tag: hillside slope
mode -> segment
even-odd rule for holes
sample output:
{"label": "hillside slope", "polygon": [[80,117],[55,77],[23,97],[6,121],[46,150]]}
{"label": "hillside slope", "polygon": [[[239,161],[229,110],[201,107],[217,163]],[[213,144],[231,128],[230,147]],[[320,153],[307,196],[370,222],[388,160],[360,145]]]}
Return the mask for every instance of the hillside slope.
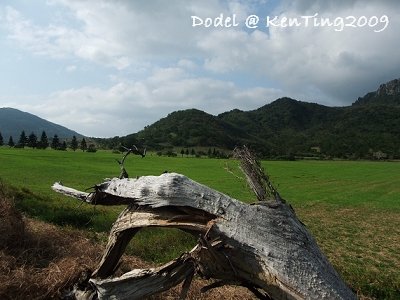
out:
{"label": "hillside slope", "polygon": [[126,144],[131,144],[139,141],[144,140],[147,145],[156,149],[158,148],[180,146],[184,147],[209,146],[219,147],[232,149],[239,144],[245,144],[252,143],[253,140],[259,140],[257,137],[247,132],[242,128],[199,110],[195,109],[188,109],[190,110],[177,111],[170,114],[166,117],[161,119],[150,126],[135,134],[128,136],[124,140]]}
{"label": "hillside slope", "polygon": [[44,130],[49,138],[57,134],[61,139],[70,138],[75,135],[77,137],[82,137],[82,135],[65,127],[48,121],[32,114],[25,112],[12,108],[0,108],[0,131],[6,143],[11,135],[15,141],[17,141],[23,129],[28,136],[32,132],[36,134],[39,138],[43,130]]}

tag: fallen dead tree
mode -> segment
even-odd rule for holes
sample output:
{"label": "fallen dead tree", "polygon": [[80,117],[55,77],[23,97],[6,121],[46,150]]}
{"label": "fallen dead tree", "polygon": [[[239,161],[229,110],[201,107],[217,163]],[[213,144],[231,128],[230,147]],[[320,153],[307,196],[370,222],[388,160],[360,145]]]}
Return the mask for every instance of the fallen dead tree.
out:
{"label": "fallen dead tree", "polygon": [[[144,176],[136,179],[122,178],[127,174],[123,166],[124,157],[121,166],[121,176],[96,185],[94,193],[83,193],[55,182],[52,188],[56,191],[94,205],[127,205],[113,225],[104,254],[97,268],[88,276],[75,285],[71,295],[77,299],[140,299],[166,290],[182,282],[181,298],[185,298],[194,275],[216,279],[215,283],[203,289],[205,290],[228,284],[248,287],[259,299],[355,299],[353,292],[348,288],[320,250],[312,236],[298,219],[292,207],[284,201],[270,183],[259,164],[245,147],[235,152],[241,160],[241,166],[249,182],[259,201],[251,205],[243,203],[176,173],[167,173],[160,176]],[[149,269],[135,269],[117,278],[112,277],[126,246],[139,230],[145,227],[167,227],[178,228],[198,236],[198,243],[191,251],[160,267]]]}

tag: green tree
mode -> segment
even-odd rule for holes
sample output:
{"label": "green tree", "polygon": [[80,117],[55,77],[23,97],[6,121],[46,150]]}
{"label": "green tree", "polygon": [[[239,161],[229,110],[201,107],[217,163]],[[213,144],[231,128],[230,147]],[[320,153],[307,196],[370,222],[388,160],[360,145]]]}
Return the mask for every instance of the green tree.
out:
{"label": "green tree", "polygon": [[87,150],[87,146],[85,138],[83,138],[80,144],[80,149],[84,152]]}
{"label": "green tree", "polygon": [[0,146],[3,146],[4,144],[3,137],[0,131]]}
{"label": "green tree", "polygon": [[191,151],[191,155],[194,156],[196,155],[196,153],[194,149],[192,147]]}
{"label": "green tree", "polygon": [[17,146],[18,144],[18,147],[24,148],[27,142],[27,138],[24,130],[23,130],[20,135],[20,136]]}
{"label": "green tree", "polygon": [[51,144],[51,148],[56,150],[60,148],[60,141],[57,134],[55,134],[52,140]]}
{"label": "green tree", "polygon": [[182,157],[183,157],[183,156],[185,153],[184,149],[182,148],[180,152]]}
{"label": "green tree", "polygon": [[59,150],[63,150],[63,151],[67,150],[67,145],[66,141],[63,141],[60,145],[58,149]]}
{"label": "green tree", "polygon": [[14,141],[13,140],[12,136],[9,137],[8,146],[10,147],[14,147],[15,145]]}
{"label": "green tree", "polygon": [[88,152],[93,152],[93,153],[97,151],[97,150],[94,144],[89,144],[87,151]]}
{"label": "green tree", "polygon": [[189,150],[187,148],[185,151],[186,156],[188,157],[189,153]]}
{"label": "green tree", "polygon": [[46,149],[49,145],[48,139],[45,131],[42,131],[41,137],[37,147],[41,149]]}
{"label": "green tree", "polygon": [[29,136],[27,142],[27,146],[32,148],[36,148],[37,144],[37,136],[32,132]]}
{"label": "green tree", "polygon": [[72,137],[72,138],[70,146],[73,151],[77,151],[76,150],[78,147],[78,142],[75,135]]}

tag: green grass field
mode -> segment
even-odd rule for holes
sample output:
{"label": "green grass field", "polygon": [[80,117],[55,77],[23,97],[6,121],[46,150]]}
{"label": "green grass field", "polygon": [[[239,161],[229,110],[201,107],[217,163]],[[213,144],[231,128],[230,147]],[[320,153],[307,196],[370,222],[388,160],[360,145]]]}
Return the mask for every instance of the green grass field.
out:
{"label": "green grass field", "polygon": [[[380,299],[400,299],[400,163],[392,162],[306,161],[283,162],[279,161],[264,161],[263,165],[280,193],[295,209],[301,220],[305,223],[337,270],[341,273],[347,283],[365,297]],[[83,190],[101,182],[104,178],[119,176],[119,167],[115,160],[123,156],[105,151],[90,153],[27,149],[10,149],[6,147],[0,147],[0,177],[4,183],[13,185],[18,190],[16,198],[17,205],[28,215],[61,225],[73,226],[86,229],[93,232],[93,236],[105,240],[107,233],[98,234],[95,232],[107,232],[122,208],[92,207],[53,192],[49,187],[56,181],[62,181],[64,185]],[[144,158],[133,156],[127,158],[126,167],[130,177],[146,175],[158,175],[165,171],[181,173],[195,180],[240,200],[248,202],[255,201],[255,197],[248,189],[236,161],[179,157],[171,158],[149,155]],[[148,230],[140,233],[130,246],[130,252],[148,260],[158,262],[168,260],[194,244],[193,238],[177,231],[165,230]]]}

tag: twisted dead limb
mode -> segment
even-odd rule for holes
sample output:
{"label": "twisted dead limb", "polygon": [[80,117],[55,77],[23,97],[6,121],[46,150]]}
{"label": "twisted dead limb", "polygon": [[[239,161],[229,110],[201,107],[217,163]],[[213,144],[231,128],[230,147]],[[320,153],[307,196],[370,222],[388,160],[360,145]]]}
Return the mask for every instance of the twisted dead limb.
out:
{"label": "twisted dead limb", "polygon": [[[139,299],[168,289],[184,281],[182,295],[184,297],[195,273],[207,278],[213,278],[218,280],[212,287],[227,284],[241,285],[247,287],[262,299],[355,299],[353,292],[348,288],[320,250],[313,238],[296,216],[292,208],[282,200],[273,188],[274,202],[270,203],[266,193],[261,193],[261,188],[269,188],[269,181],[258,164],[248,163],[247,178],[259,192],[256,196],[263,200],[254,205],[248,205],[207,187],[179,174],[169,173],[158,176],[144,176],[137,179],[115,178],[96,186],[95,193],[83,193],[56,183],[52,186],[54,190],[86,202],[99,205],[111,205],[128,204],[127,208],[122,212],[112,227],[108,242],[101,261],[84,288],[77,286],[72,293],[78,299]],[[127,244],[141,228],[154,226],[178,228],[200,236],[198,244],[188,253],[165,265],[158,268],[143,270],[134,270],[116,278],[112,278]]]}
{"label": "twisted dead limb", "polygon": [[123,148],[127,151],[120,162],[120,160],[117,160],[117,161],[120,166],[121,171],[120,174],[119,178],[121,179],[124,178],[128,178],[129,176],[124,166],[125,160],[129,154],[133,153],[134,154],[139,155],[143,158],[145,157],[146,153],[146,148],[142,151],[139,150],[136,145],[133,145],[132,148],[127,148],[123,146],[121,147]]}

